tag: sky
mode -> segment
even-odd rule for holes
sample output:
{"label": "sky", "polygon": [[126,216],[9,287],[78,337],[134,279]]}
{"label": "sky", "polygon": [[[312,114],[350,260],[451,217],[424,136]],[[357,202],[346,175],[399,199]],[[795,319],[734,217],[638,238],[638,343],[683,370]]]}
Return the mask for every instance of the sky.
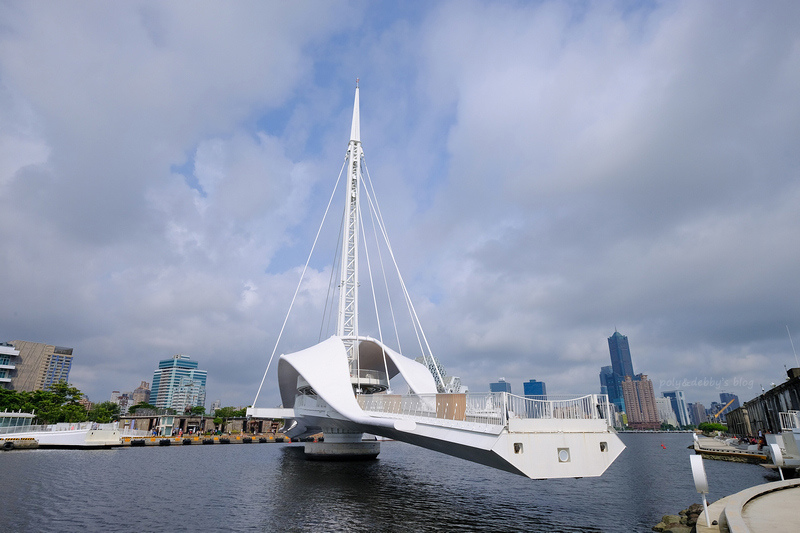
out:
{"label": "sky", "polygon": [[[347,149],[356,78],[360,79],[361,141],[395,254],[433,352],[447,370],[476,392],[503,376],[518,394],[529,378],[546,382],[548,393],[598,393],[600,367],[610,364],[607,338],[616,331],[628,336],[635,370],[650,376],[656,392],[683,389],[688,401],[709,404],[727,391],[747,401],[786,377],[785,367],[797,366],[789,335],[800,344],[800,5],[791,1],[537,2],[255,2],[125,1],[27,2],[0,2],[0,341],[27,340],[74,348],[70,382],[97,402],[151,380],[159,360],[185,353],[208,372],[207,400],[237,407],[251,405],[270,357],[316,344],[333,256],[314,257],[280,343],[275,343]],[[269,369],[258,406],[279,405],[275,364]]]}

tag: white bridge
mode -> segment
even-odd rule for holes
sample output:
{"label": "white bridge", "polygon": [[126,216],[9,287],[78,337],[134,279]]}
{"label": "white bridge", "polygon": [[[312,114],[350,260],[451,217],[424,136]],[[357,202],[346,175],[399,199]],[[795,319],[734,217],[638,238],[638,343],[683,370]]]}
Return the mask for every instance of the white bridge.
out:
{"label": "white bridge", "polygon": [[[294,438],[323,432],[324,442],[306,442],[306,455],[317,459],[374,458],[379,454],[380,442],[363,440],[364,433],[408,443],[535,479],[600,476],[625,448],[611,425],[612,408],[605,395],[589,395],[572,398],[525,398],[505,393],[473,394],[461,393],[459,380],[445,380],[442,367],[433,356],[402,279],[397,273],[422,356],[413,361],[386,345],[384,341],[358,334],[359,244],[363,231],[359,199],[363,187],[368,196],[373,226],[377,225],[386,243],[386,254],[397,267],[373,190],[362,183],[366,176],[360,139],[359,94],[356,90],[350,142],[343,167],[347,169],[344,217],[342,223],[339,299],[336,334],[312,347],[279,357],[278,381],[283,407],[273,409],[253,407],[247,409],[248,417],[286,419],[285,434]],[[376,302],[372,268],[368,268],[374,298]],[[391,392],[402,388],[409,391],[402,396]],[[252,406],[257,405],[260,387]],[[380,316],[377,330],[381,338]]]}

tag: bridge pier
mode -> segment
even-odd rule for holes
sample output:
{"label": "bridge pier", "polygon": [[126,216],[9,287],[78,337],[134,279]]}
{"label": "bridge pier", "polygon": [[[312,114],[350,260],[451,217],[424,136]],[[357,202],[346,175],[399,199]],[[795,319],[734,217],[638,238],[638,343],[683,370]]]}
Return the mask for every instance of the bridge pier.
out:
{"label": "bridge pier", "polygon": [[323,432],[324,440],[321,442],[306,442],[304,448],[306,458],[313,460],[336,461],[369,460],[377,458],[380,451],[380,444],[377,440],[373,441],[363,441],[363,433],[347,433],[335,432]]}

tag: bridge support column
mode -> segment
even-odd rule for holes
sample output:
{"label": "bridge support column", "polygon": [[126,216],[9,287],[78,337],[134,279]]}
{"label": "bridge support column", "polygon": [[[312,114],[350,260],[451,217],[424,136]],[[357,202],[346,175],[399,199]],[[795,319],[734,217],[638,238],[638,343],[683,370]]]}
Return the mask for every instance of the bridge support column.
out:
{"label": "bridge support column", "polygon": [[324,432],[324,442],[306,442],[304,447],[306,458],[314,460],[341,461],[356,460],[366,460],[375,459],[380,451],[380,443],[376,441],[363,441],[363,433]]}

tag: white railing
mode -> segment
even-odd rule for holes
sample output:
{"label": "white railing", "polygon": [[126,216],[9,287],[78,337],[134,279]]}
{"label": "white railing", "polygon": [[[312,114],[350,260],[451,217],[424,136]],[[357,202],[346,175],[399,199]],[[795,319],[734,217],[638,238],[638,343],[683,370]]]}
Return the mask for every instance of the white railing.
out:
{"label": "white railing", "polygon": [[0,427],[0,434],[9,434],[33,432],[54,432],[65,431],[86,430],[109,429],[111,430],[119,428],[117,423],[100,424],[90,421],[85,422],[65,423],[60,423],[48,425],[28,425],[16,426]]}
{"label": "white railing", "polygon": [[489,393],[471,394],[391,395],[362,395],[357,398],[364,411],[415,417],[454,420],[500,426],[506,425],[509,418],[534,419],[605,419],[610,426],[611,416],[611,406],[606,395],[587,395],[582,397],[549,395],[545,397],[527,398],[505,393]]}
{"label": "white railing", "polygon": [[795,429],[800,429],[800,411],[791,411],[786,412],[780,412],[779,415],[780,415],[781,431],[791,431]]}

